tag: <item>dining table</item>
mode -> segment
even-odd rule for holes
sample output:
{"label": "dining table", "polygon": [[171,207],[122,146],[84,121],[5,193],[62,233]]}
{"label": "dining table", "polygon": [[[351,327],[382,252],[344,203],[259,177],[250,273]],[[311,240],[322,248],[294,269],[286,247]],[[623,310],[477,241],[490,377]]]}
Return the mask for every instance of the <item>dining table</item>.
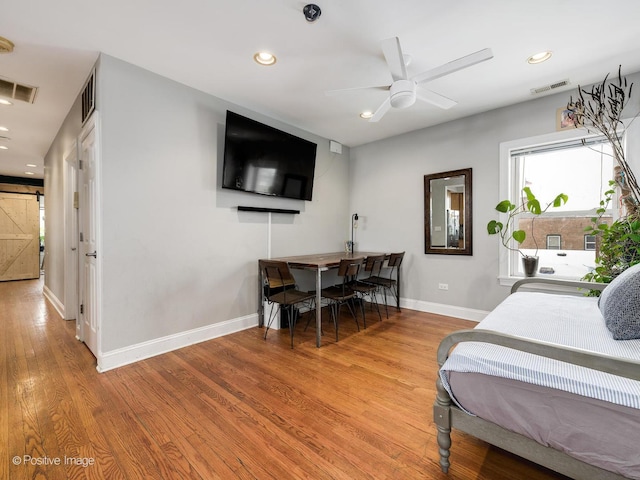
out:
{"label": "dining table", "polygon": [[[290,269],[298,269],[311,270],[315,272],[315,280],[316,286],[315,290],[316,300],[316,345],[319,349],[321,345],[321,305],[322,273],[338,267],[342,259],[346,259],[363,258],[366,262],[366,258],[370,256],[389,255],[388,253],[380,252],[368,252],[364,251],[346,252],[338,252],[311,254],[273,258],[268,260],[283,261],[287,263]],[[260,293],[259,326],[263,326],[264,322],[263,304],[264,300],[264,294],[262,272],[260,272],[261,283],[260,284]],[[398,269],[397,274],[397,306],[399,309],[400,287],[400,273]]]}

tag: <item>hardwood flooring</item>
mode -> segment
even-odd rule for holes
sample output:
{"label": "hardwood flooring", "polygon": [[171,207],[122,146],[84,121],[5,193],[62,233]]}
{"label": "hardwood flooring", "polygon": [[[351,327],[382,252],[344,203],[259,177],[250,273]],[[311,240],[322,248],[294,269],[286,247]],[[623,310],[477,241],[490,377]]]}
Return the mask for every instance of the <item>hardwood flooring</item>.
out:
{"label": "hardwood flooring", "polygon": [[380,322],[369,315],[368,329],[357,332],[351,317],[342,316],[339,343],[335,342],[333,326],[326,321],[322,349],[315,348],[313,323],[304,333],[305,318],[296,330],[295,349],[291,350],[287,331],[270,331],[265,342],[262,329],[255,328],[182,349],[101,374],[95,370],[95,358],[75,337],[75,322],[64,322],[43,298],[41,281],[0,282],[0,479],[384,479],[529,480],[558,479],[562,477],[466,435],[454,432],[450,471],[447,476],[439,471],[434,425],[431,420],[436,378],[435,348],[447,332],[472,326],[472,322],[406,310]]}

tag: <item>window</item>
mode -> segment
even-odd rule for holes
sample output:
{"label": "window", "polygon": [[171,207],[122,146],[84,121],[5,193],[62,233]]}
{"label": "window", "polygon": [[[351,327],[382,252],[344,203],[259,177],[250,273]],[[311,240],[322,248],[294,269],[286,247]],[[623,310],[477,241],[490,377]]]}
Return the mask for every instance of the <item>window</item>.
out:
{"label": "window", "polygon": [[[585,228],[591,225],[591,220],[613,177],[613,159],[610,145],[603,137],[585,136],[585,131],[578,129],[574,132],[562,132],[535,138],[503,143],[501,147],[501,199],[508,198],[518,205],[524,187],[528,185],[544,207],[560,193],[568,195],[568,203],[558,208],[551,208],[541,217],[523,215],[519,227],[526,232],[527,239],[519,246],[525,254],[539,256],[539,268],[556,278],[580,279],[595,266],[595,238],[584,234]],[[518,253],[502,249],[500,260],[500,281],[507,286],[525,274]],[[613,211],[609,211],[604,217],[613,217]]]}
{"label": "window", "polygon": [[592,235],[584,235],[584,249],[588,251],[595,251],[596,249],[596,236]]}
{"label": "window", "polygon": [[546,240],[546,248],[548,249],[552,249],[557,250],[561,249],[561,237],[560,235],[556,235],[550,234],[552,235],[547,235]]}

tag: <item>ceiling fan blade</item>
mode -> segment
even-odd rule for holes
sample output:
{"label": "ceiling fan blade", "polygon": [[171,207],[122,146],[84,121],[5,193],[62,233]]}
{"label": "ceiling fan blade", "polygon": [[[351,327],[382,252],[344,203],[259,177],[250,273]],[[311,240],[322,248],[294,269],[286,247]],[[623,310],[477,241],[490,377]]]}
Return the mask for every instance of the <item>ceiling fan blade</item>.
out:
{"label": "ceiling fan blade", "polygon": [[378,108],[371,118],[370,117],[369,122],[378,122],[387,112],[391,107],[390,98],[387,98]]}
{"label": "ceiling fan blade", "polygon": [[416,76],[412,79],[418,83],[430,81],[482,62],[494,58],[491,49],[487,48],[452,61],[423,73]]}
{"label": "ceiling fan blade", "polygon": [[443,109],[449,109],[458,104],[457,102],[449,98],[435,92],[421,88],[418,88],[416,92],[418,98],[429,103],[439,107]]}
{"label": "ceiling fan blade", "polygon": [[395,81],[401,79],[407,79],[407,72],[403,54],[398,37],[393,37],[382,41],[382,50],[393,79]]}
{"label": "ceiling fan blade", "polygon": [[378,90],[387,91],[390,89],[390,85],[377,85],[375,86],[368,86],[354,87],[339,89],[325,91],[325,95],[330,96],[338,95],[343,93],[347,93],[353,91],[359,90],[374,89]]}

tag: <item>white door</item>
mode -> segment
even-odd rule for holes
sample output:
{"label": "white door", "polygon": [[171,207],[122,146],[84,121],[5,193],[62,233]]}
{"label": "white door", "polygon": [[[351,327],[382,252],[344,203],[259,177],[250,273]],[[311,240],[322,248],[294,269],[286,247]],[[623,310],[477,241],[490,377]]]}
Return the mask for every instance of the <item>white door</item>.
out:
{"label": "white door", "polygon": [[80,250],[79,299],[80,305],[78,317],[80,321],[81,333],[79,337],[98,359],[99,327],[98,265],[97,256],[97,242],[98,234],[97,229],[98,197],[96,177],[98,156],[97,151],[95,123],[91,125],[82,139],[80,156],[81,162],[81,182],[79,218],[80,222],[79,244]]}

